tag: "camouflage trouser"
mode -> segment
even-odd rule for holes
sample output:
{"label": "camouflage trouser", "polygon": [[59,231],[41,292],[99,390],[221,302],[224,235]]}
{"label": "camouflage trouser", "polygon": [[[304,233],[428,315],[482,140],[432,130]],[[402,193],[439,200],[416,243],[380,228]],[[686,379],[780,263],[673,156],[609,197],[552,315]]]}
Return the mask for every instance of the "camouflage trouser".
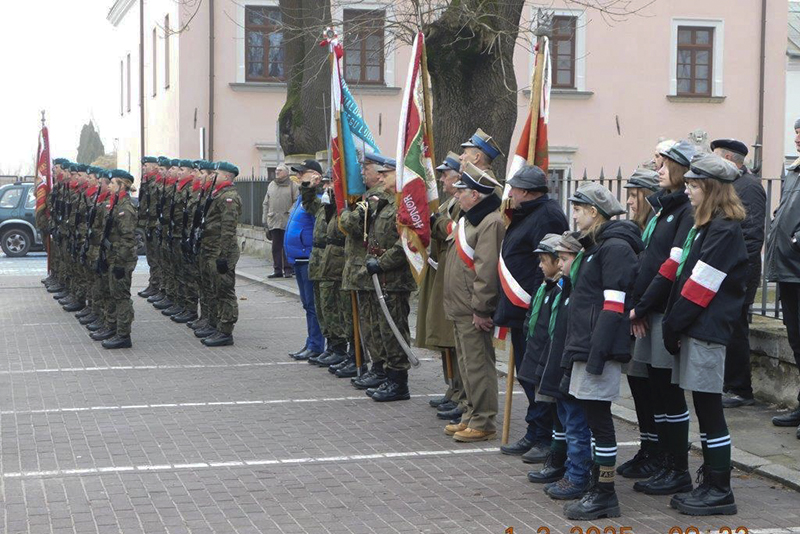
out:
{"label": "camouflage trouser", "polygon": [[365,352],[368,352],[373,366],[383,366],[387,359],[386,347],[382,344],[378,322],[384,320],[375,292],[367,291],[358,291],[358,298],[359,321]]}
{"label": "camouflage trouser", "polygon": [[231,334],[238,319],[238,301],[235,290],[235,267],[239,257],[237,248],[236,254],[228,257],[228,269],[227,273],[223,274],[218,273],[216,267],[216,258],[209,259],[208,263],[213,272],[214,277],[213,285],[215,292],[212,298],[216,309],[216,318],[215,322],[218,331],[225,334]]}
{"label": "camouflage trouser", "polygon": [[196,311],[198,306],[199,292],[199,269],[196,260],[190,261],[183,257],[182,251],[178,254],[181,258],[181,274],[180,278],[183,289],[181,305],[183,305],[187,310]]}
{"label": "camouflage trouser", "polygon": [[146,229],[146,235],[151,235],[151,239],[146,241],[146,257],[149,268],[149,285],[155,288],[159,288],[161,285],[161,268],[158,255],[156,243],[152,238],[155,230],[154,228]]}
{"label": "camouflage trouser", "polygon": [[329,341],[329,348],[346,351],[347,338],[343,325],[342,308],[340,304],[341,296],[341,283],[334,281],[323,281],[319,283],[319,300],[316,300],[315,294],[315,307],[317,311],[318,320],[322,316],[327,329],[327,334],[323,330],[323,334]]}
{"label": "camouflage trouser", "polygon": [[106,275],[95,274],[92,289],[92,312],[106,324],[108,323],[108,312],[110,291],[107,281]]}
{"label": "camouflage trouser", "polygon": [[164,236],[159,252],[161,259],[161,264],[164,290],[170,299],[175,303],[176,295],[176,285],[174,279],[174,266],[171,256],[168,237]]}
{"label": "camouflage trouser", "polygon": [[314,296],[314,305],[316,312],[317,320],[319,324],[321,333],[325,339],[329,339],[331,336],[331,331],[328,325],[328,318],[322,311],[320,304],[322,301],[320,284],[324,282],[316,281],[312,281],[313,292]]}
{"label": "camouflage trouser", "polygon": [[216,327],[215,319],[216,313],[214,306],[214,288],[213,286],[214,278],[212,270],[215,271],[216,267],[214,262],[209,263],[206,257],[202,252],[195,257],[198,268],[199,278],[199,286],[198,286],[200,310],[201,317],[209,321],[210,325]]}
{"label": "camouflage trouser", "polygon": [[[351,291],[342,290],[340,288],[337,297],[337,302],[339,309],[339,315],[341,319],[341,332],[343,337],[351,343],[354,339],[352,297],[351,295]],[[341,283],[337,285],[341,288]]]}
{"label": "camouflage trouser", "polygon": [[110,267],[107,275],[107,279],[109,286],[109,298],[111,302],[108,323],[110,328],[116,328],[116,334],[123,336],[130,335],[132,323],[134,319],[133,303],[130,297],[130,290],[132,278],[132,273],[135,267],[135,263],[119,266],[124,268],[124,275],[118,279],[114,274],[114,268]]}

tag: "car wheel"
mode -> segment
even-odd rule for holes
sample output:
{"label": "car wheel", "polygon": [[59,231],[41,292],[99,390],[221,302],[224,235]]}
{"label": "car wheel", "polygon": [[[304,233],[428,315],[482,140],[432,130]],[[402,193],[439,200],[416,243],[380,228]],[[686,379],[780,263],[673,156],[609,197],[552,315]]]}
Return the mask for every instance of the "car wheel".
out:
{"label": "car wheel", "polygon": [[0,238],[0,246],[5,254],[10,257],[24,257],[29,251],[33,242],[30,232],[20,229],[11,229],[4,232]]}
{"label": "car wheel", "polygon": [[145,232],[142,230],[137,228],[135,231],[136,247],[137,255],[146,255],[146,241]]}

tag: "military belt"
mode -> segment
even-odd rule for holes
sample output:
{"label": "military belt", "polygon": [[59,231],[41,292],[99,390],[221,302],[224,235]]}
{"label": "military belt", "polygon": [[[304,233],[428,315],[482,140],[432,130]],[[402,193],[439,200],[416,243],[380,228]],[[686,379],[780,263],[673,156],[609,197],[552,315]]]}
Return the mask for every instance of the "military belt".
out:
{"label": "military belt", "polygon": [[330,238],[327,240],[327,244],[330,245],[342,247],[346,244],[344,239],[330,239]]}

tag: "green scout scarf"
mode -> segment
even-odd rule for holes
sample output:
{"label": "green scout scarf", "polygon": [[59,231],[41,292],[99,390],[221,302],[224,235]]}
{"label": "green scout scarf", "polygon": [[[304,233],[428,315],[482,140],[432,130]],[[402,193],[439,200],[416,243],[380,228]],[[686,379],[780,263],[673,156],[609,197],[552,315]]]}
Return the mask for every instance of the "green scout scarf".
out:
{"label": "green scout scarf", "polygon": [[533,335],[535,327],[544,299],[546,286],[546,282],[543,282],[538,289],[532,302],[532,307],[527,338]]}
{"label": "green scout scarf", "polygon": [[688,234],[683,246],[682,253],[679,266],[676,275],[676,279],[677,281],[680,277],[692,246],[694,240],[698,232],[698,228],[693,226]]}

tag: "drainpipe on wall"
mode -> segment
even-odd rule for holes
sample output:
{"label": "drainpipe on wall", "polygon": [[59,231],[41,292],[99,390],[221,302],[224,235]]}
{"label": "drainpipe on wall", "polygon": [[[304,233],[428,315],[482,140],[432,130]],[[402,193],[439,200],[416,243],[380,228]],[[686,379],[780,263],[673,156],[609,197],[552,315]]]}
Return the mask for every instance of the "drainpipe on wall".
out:
{"label": "drainpipe on wall", "polygon": [[145,156],[145,99],[144,66],[144,0],[139,0],[140,33],[139,50],[139,84],[140,124],[140,159]]}
{"label": "drainpipe on wall", "polygon": [[765,87],[765,66],[766,44],[766,26],[767,0],[762,0],[761,15],[761,33],[760,56],[759,96],[759,109],[757,138],[755,147],[756,153],[754,160],[756,176],[762,177],[763,158],[764,111]]}
{"label": "drainpipe on wall", "polygon": [[214,97],[215,91],[214,86],[215,70],[215,66],[214,62],[215,58],[214,47],[215,32],[214,25],[214,0],[208,0],[209,10],[209,107],[208,130],[208,158],[209,162],[214,160],[213,152],[214,148]]}

